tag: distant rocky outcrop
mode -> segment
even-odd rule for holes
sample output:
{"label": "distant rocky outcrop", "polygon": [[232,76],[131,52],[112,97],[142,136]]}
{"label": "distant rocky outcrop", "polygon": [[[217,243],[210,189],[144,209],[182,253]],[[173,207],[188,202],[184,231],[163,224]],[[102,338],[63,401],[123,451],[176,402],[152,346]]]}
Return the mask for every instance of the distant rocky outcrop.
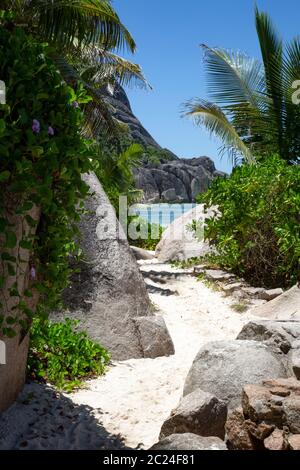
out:
{"label": "distant rocky outcrop", "polygon": [[183,395],[186,396],[199,388],[204,391],[210,393],[228,404],[228,408],[232,409],[239,405],[241,393],[244,386],[248,383],[260,383],[264,380],[270,378],[281,378],[287,377],[287,371],[285,365],[285,361],[281,354],[276,353],[273,349],[260,342],[247,340],[236,340],[228,341],[220,341],[210,342],[204,345],[200,350],[193,363],[186,380]]}
{"label": "distant rocky outcrop", "polygon": [[122,123],[128,126],[129,134],[133,142],[141,144],[145,149],[150,148],[160,151],[165,155],[167,159],[177,159],[176,155],[167,149],[163,149],[144,127],[137,117],[133,113],[129,100],[122,86],[116,85],[113,89],[109,87],[103,90],[102,93],[111,108],[111,113],[113,117]]}
{"label": "distant rocky outcrop", "polygon": [[194,202],[196,197],[200,193],[205,192],[209,187],[213,179],[219,176],[225,176],[225,174],[216,170],[214,163],[209,157],[203,157],[188,159],[178,159],[157,164],[149,163],[135,171],[135,178],[136,187],[144,191],[144,202],[154,203],[157,202]]}
{"label": "distant rocky outcrop", "polygon": [[135,172],[135,177],[136,187],[144,191],[144,202],[193,202],[198,194],[207,190],[212,180],[217,176],[221,176],[225,174],[216,170],[214,163],[209,157],[203,157],[187,159],[179,159],[174,153],[167,149],[162,148],[144,127],[137,117],[133,113],[129,100],[123,88],[119,86],[112,88],[107,88],[101,91],[110,106],[112,116],[119,121],[128,126],[129,134],[133,141],[142,145],[145,148],[147,156],[147,150],[152,149],[149,153],[152,154],[154,149],[156,163],[151,162],[151,159],[145,159],[145,164]]}

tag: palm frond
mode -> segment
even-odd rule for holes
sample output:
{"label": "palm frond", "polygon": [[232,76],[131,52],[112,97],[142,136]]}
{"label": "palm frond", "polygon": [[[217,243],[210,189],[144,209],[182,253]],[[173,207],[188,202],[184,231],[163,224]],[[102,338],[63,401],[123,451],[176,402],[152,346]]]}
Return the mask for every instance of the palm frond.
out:
{"label": "palm frond", "polygon": [[272,113],[276,119],[278,130],[278,145],[281,152],[282,150],[283,139],[282,122],[285,111],[283,96],[283,82],[282,78],[283,62],[283,44],[282,40],[278,35],[269,16],[265,13],[259,11],[256,6],[255,13],[257,34],[259,39],[265,72],[267,94],[272,100]]}
{"label": "palm frond", "polygon": [[204,61],[208,77],[208,89],[209,95],[212,101],[219,105],[224,105],[228,106],[242,103],[246,103],[254,107],[258,108],[260,104],[260,95],[265,94],[265,83],[263,69],[260,62],[247,56],[240,52],[232,52],[217,48],[211,48],[206,45],[201,45],[205,52]]}
{"label": "palm frond", "polygon": [[129,61],[110,51],[93,46],[87,46],[80,55],[81,73],[82,78],[87,81],[96,85],[99,83],[102,87],[104,83],[111,83],[116,82],[122,86],[129,86],[133,85],[143,87],[147,87],[151,88],[144,76],[140,66]]}
{"label": "palm frond", "polygon": [[[90,44],[96,44],[107,49],[114,49],[118,50],[127,48],[132,52],[136,50],[136,45],[127,28],[123,25],[114,9],[112,8],[110,0],[23,0],[23,20],[25,18],[34,30],[37,33],[46,40],[54,43],[58,47],[65,49],[72,47],[76,44],[80,48]],[[8,3],[14,4],[16,0],[12,0]]]}
{"label": "palm frond", "polygon": [[197,125],[204,125],[211,135],[212,134],[221,139],[232,158],[235,164],[241,155],[246,162],[251,164],[255,163],[255,159],[250,150],[240,137],[236,130],[222,110],[221,108],[214,104],[203,100],[198,99],[187,103],[186,102],[184,115],[192,118]]}

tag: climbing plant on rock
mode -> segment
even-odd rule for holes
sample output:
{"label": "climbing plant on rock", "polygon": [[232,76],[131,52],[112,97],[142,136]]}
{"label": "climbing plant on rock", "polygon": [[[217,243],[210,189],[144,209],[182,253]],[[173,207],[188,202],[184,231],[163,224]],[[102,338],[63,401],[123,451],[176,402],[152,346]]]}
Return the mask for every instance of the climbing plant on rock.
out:
{"label": "climbing plant on rock", "polygon": [[82,106],[90,100],[80,84],[75,91],[64,82],[50,58],[48,45],[39,43],[20,28],[12,28],[3,17],[0,21],[0,79],[6,84],[6,104],[0,104],[0,298],[0,335],[12,337],[21,329],[25,335],[38,306],[39,312],[44,312],[46,308],[53,308],[58,301],[60,292],[66,287],[69,274],[68,255],[76,250],[74,239],[76,227],[83,205],[82,200],[89,190],[81,178],[81,174],[90,171],[93,165],[93,143],[84,139],[81,130],[83,123]]}

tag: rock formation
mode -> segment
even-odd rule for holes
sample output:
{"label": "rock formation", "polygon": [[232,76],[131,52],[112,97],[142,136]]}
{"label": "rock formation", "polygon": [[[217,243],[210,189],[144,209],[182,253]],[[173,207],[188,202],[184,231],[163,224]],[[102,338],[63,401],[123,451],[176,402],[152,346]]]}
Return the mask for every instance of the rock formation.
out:
{"label": "rock formation", "polygon": [[197,389],[193,392],[183,397],[178,407],[172,411],[171,415],[164,423],[161,429],[160,440],[172,434],[189,433],[196,434],[204,437],[215,436],[224,439],[225,432],[224,428],[227,416],[227,406],[225,402],[206,392],[203,392],[201,389]]}
{"label": "rock formation", "polygon": [[160,262],[167,262],[177,260],[183,261],[190,258],[203,256],[211,251],[208,242],[200,241],[196,238],[194,233],[189,227],[192,223],[195,220],[204,222],[204,211],[202,205],[197,205],[196,207],[185,213],[180,217],[176,218],[166,229],[163,233],[161,239],[156,248],[156,256]]}
{"label": "rock formation", "polygon": [[293,378],[279,379],[265,380],[262,385],[252,384],[246,385],[243,390],[242,397],[242,407],[235,410],[229,416],[226,424],[227,440],[228,448],[236,450],[300,450],[300,382]]}
{"label": "rock formation", "polygon": [[225,176],[225,174],[216,170],[214,163],[209,157],[200,157],[189,159],[179,159],[158,164],[149,163],[136,171],[135,178],[135,182],[138,189],[142,189],[144,193],[144,202],[152,203],[159,202],[194,202],[197,195],[206,191],[215,177],[220,176]]}
{"label": "rock formation", "polygon": [[279,320],[300,321],[300,285],[296,285],[290,289],[266,304],[260,307],[258,307],[252,310],[251,313],[256,316],[261,317],[272,320]]}
{"label": "rock formation", "polygon": [[166,149],[162,149],[161,147],[144,127],[139,120],[133,113],[129,100],[124,90],[121,86],[117,85],[113,89],[109,88],[103,89],[101,92],[110,106],[112,116],[119,121],[127,126],[132,141],[138,143],[147,149],[149,147],[161,151],[161,150],[171,159],[176,159],[177,157],[170,151]]}
{"label": "rock formation", "polygon": [[173,344],[163,319],[154,315],[143,278],[139,270],[135,259],[122,228],[117,220],[115,212],[95,175],[84,175],[85,182],[89,185],[91,194],[86,200],[85,207],[87,213],[83,216],[79,225],[81,236],[80,244],[83,254],[83,261],[79,264],[80,271],[73,274],[71,284],[64,294],[65,303],[68,310],[53,314],[52,318],[56,319],[68,316],[80,320],[80,328],[86,331],[94,340],[98,341],[109,350],[114,359],[123,360],[131,358],[154,357],[174,354]]}
{"label": "rock formation", "polygon": [[255,341],[241,340],[234,340],[232,341],[217,341],[208,343],[201,348],[193,363],[186,380],[184,388],[184,396],[199,388],[214,395],[228,404],[229,409],[235,408],[239,403],[242,390],[247,383],[261,383],[263,380],[274,377],[288,377],[283,359],[270,348],[263,344]]}
{"label": "rock formation", "polygon": [[153,149],[158,152],[162,164],[157,163],[145,162],[145,165],[135,171],[135,181],[137,188],[144,190],[144,202],[193,202],[198,194],[207,190],[212,180],[217,176],[224,176],[225,174],[216,170],[215,166],[212,160],[207,157],[203,157],[188,159],[180,159],[168,149],[163,149],[143,126],[139,120],[133,113],[129,100],[123,88],[117,85],[112,89],[108,88],[101,91],[110,106],[113,117],[124,124],[128,127],[130,137],[133,141],[142,145],[146,149]]}

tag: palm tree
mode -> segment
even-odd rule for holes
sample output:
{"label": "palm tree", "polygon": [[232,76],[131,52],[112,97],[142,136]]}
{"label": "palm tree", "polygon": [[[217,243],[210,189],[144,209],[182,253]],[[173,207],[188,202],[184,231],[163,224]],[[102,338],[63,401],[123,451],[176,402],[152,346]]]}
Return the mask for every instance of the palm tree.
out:
{"label": "palm tree", "polygon": [[136,47],[135,42],[111,5],[111,0],[4,0],[4,8],[14,13],[12,27],[19,25],[26,28],[28,32],[43,41],[49,42],[53,49],[52,55],[65,80],[72,84],[80,79],[93,98],[93,103],[87,106],[89,128],[96,135],[103,124],[111,130],[115,127],[108,105],[99,90],[103,87],[117,83],[125,85],[135,82],[141,85],[147,84],[139,66],[128,61],[119,56],[117,52],[126,49],[134,54]]}
{"label": "palm tree", "polygon": [[295,91],[292,84],[300,78],[300,41],[297,37],[285,46],[275,29],[269,16],[256,8],[255,12],[256,26],[262,57],[262,63],[239,52],[233,52],[202,45],[205,53],[205,62],[208,78],[208,90],[211,101],[196,99],[186,103],[184,115],[192,117],[196,124],[204,125],[207,130],[222,140],[221,154],[228,151],[235,164],[243,161],[251,164],[271,153],[277,153],[284,159],[291,163],[296,163],[300,161],[300,107],[293,104],[292,96]]}

